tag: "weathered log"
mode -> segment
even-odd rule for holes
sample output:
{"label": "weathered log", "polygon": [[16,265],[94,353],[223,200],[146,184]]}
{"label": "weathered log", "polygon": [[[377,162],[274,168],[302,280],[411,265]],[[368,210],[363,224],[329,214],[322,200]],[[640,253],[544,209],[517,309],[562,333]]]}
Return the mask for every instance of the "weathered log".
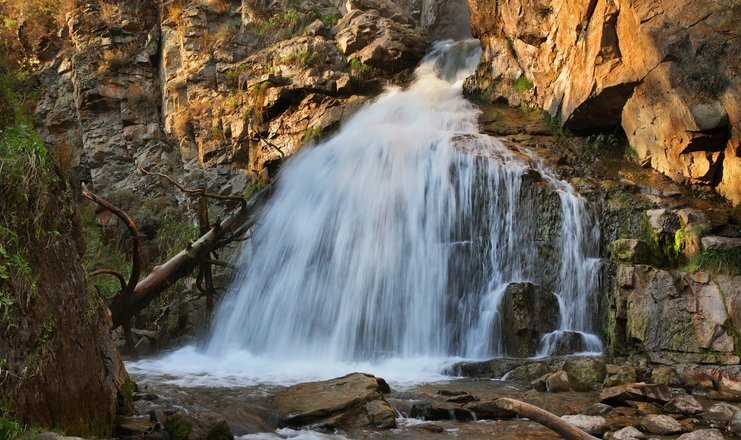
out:
{"label": "weathered log", "polygon": [[495,401],[496,406],[502,409],[514,412],[521,416],[541,424],[546,427],[556,432],[568,440],[598,440],[597,438],[585,432],[555,415],[547,411],[521,401],[507,398],[500,398]]}

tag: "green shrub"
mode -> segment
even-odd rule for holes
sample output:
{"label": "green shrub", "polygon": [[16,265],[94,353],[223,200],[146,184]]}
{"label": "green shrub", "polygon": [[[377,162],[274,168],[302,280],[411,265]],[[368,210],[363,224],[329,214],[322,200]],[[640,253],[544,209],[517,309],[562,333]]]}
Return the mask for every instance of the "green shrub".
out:
{"label": "green shrub", "polygon": [[527,78],[523,73],[513,84],[513,88],[518,94],[522,94],[532,89],[534,85],[532,81]]}

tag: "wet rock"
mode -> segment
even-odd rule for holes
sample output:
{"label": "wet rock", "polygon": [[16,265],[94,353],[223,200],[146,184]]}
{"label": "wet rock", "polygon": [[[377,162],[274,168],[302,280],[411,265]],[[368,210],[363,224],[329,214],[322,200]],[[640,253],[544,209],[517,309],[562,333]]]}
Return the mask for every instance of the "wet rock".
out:
{"label": "wet rock", "polygon": [[707,395],[708,398],[712,400],[726,401],[729,402],[741,402],[741,394],[737,393],[716,391],[717,390],[711,390]]}
{"label": "wet rock", "polygon": [[641,440],[647,437],[640,431],[634,427],[629,426],[621,429],[613,433],[605,434],[605,440]]}
{"label": "wet rock", "polygon": [[532,362],[526,359],[501,358],[483,361],[469,362],[462,362],[452,365],[445,373],[455,376],[472,377],[495,378],[499,379],[509,372],[519,367],[530,364]]}
{"label": "wet rock", "polygon": [[708,411],[700,414],[699,417],[712,428],[727,429],[732,429],[741,434],[741,410],[737,407],[733,405],[725,403],[716,403]]}
{"label": "wet rock", "polygon": [[702,248],[706,250],[719,247],[734,248],[741,248],[741,238],[732,237],[712,236],[705,236],[701,238]]}
{"label": "wet rock", "polygon": [[655,414],[661,414],[660,408],[651,403],[645,402],[629,401],[631,400],[627,401],[626,400],[626,404],[636,409],[636,414],[640,416]]}
{"label": "wet rock", "polygon": [[565,371],[562,370],[547,374],[531,383],[531,387],[539,391],[545,391],[553,393],[572,391],[587,391],[590,389],[588,385],[582,383]]}
{"label": "wet rock", "polygon": [[381,393],[385,388],[382,382],[371,374],[353,373],[345,376],[325,381],[298,384],[280,391],[271,399],[269,405],[275,412],[281,425],[295,427],[311,426],[341,429],[351,431],[367,427],[384,429],[395,427],[395,412]]}
{"label": "wet rock", "polygon": [[463,421],[463,422],[475,420],[475,414],[470,410],[454,404],[437,402],[417,402],[412,405],[410,417],[429,421],[446,420]]}
{"label": "wet rock", "polygon": [[558,300],[554,294],[542,288],[531,283],[509,283],[504,293],[500,308],[502,328],[502,338],[505,350],[511,356],[526,357],[534,355],[543,335],[556,329],[558,324],[559,314]]}
{"label": "wet rock", "polygon": [[693,397],[690,395],[684,394],[674,398],[667,403],[663,408],[664,411],[669,413],[682,414],[689,416],[698,414],[704,411],[704,409],[700,403]]}
{"label": "wet rock", "polygon": [[703,429],[683,434],[676,439],[678,440],[724,440],[724,437],[719,430],[715,429]]}
{"label": "wet rock", "polygon": [[219,440],[232,440],[233,436],[226,421],[219,415],[206,411],[200,411],[191,413],[179,412],[169,416],[164,423],[165,428],[172,438],[186,440],[198,440],[202,439]]}
{"label": "wet rock", "polygon": [[622,404],[629,400],[664,404],[670,401],[672,398],[671,392],[667,386],[663,385],[640,383],[635,383],[607,388],[602,390],[600,397],[601,402],[611,405]]}
{"label": "wet rock", "polygon": [[437,392],[438,395],[443,397],[446,402],[452,403],[463,404],[479,400],[476,396],[464,391],[453,391],[441,390]]}
{"label": "wet rock", "polygon": [[606,376],[603,385],[607,387],[632,383],[635,383],[637,379],[637,374],[635,366],[628,364],[622,365],[606,365]]}
{"label": "wet rock", "polygon": [[651,383],[668,385],[669,386],[679,386],[683,383],[681,377],[676,371],[676,370],[670,367],[657,367],[652,370],[651,375]]}
{"label": "wet rock", "polygon": [[510,419],[517,417],[516,413],[500,408],[497,406],[495,401],[484,401],[480,402],[474,402],[465,405],[465,408],[473,412],[478,420],[487,419],[487,420]]}
{"label": "wet rock", "polygon": [[660,435],[667,435],[676,434],[682,432],[683,428],[681,424],[670,416],[664,415],[647,415],[641,419],[640,426],[649,433]]}
{"label": "wet rock", "polygon": [[546,362],[534,362],[516,368],[506,374],[506,380],[525,382],[530,382],[539,378],[549,373],[550,370]]}
{"label": "wet rock", "polygon": [[561,419],[592,435],[602,435],[608,428],[607,420],[603,417],[599,416],[575,415],[563,415]]}
{"label": "wet rock", "polygon": [[585,415],[599,415],[603,416],[613,411],[614,408],[608,405],[601,403],[595,403],[586,409],[584,412]]}
{"label": "wet rock", "polygon": [[552,369],[561,369],[567,372],[578,381],[584,384],[599,384],[604,381],[606,374],[606,365],[603,357],[568,357],[562,361],[558,361],[552,364]]}
{"label": "wet rock", "polygon": [[558,337],[552,348],[550,355],[555,356],[564,356],[576,353],[584,352],[588,350],[587,346],[581,333],[573,331],[563,331],[558,333]]}

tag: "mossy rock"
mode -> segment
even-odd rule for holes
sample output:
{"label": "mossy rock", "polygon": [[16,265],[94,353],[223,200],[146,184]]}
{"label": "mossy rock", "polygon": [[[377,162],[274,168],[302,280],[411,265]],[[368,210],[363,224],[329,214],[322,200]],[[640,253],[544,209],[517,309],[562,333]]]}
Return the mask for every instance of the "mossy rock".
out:
{"label": "mossy rock", "polygon": [[226,421],[220,416],[216,414],[204,411],[187,414],[180,412],[168,417],[165,423],[165,428],[168,432],[173,440],[232,440],[233,436]]}

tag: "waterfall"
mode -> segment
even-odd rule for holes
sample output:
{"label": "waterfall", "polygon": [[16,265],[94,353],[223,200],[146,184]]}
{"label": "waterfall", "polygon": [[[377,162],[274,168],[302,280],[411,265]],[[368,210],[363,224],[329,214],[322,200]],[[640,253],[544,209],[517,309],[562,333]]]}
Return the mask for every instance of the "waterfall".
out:
{"label": "waterfall", "polygon": [[[476,41],[439,43],[421,63],[413,83],[406,89],[392,88],[356,115],[333,138],[298,155],[286,165],[278,180],[276,191],[245,248],[242,269],[231,292],[220,305],[207,349],[211,354],[239,348],[261,356],[361,360],[400,356],[471,356],[504,355],[496,322],[498,299],[508,282],[537,279],[540,264],[534,242],[536,201],[523,186],[523,178],[532,167],[497,140],[478,133],[476,108],[460,95],[461,81],[475,69],[480,53]],[[561,261],[557,293],[563,302],[561,330],[591,331],[590,309],[585,307],[594,293],[596,272],[587,258],[597,240],[583,199],[543,167],[539,171],[560,195],[562,208]]]}
{"label": "waterfall", "polygon": [[[574,331],[583,336],[588,351],[601,351],[600,339],[591,334],[597,279],[598,227],[583,198],[529,153],[512,151],[496,139],[478,132],[478,109],[461,96],[462,81],[474,71],[481,54],[477,40],[438,43],[415,71],[414,81],[405,90],[393,86],[349,120],[336,135],[322,144],[305,148],[283,166],[273,195],[244,246],[239,274],[214,315],[214,327],[199,356],[207,358],[200,365],[207,374],[237,375],[248,368],[269,375],[286,365],[301,365],[289,370],[290,375],[312,363],[350,363],[357,369],[374,362],[408,359],[478,358],[508,355],[503,344],[500,305],[507,284],[526,280],[543,286],[558,295],[560,306],[559,330],[545,336],[538,354],[549,355],[562,336]],[[539,251],[538,232],[543,193],[556,195],[560,228],[552,256]],[[156,367],[176,374],[183,364],[194,364],[192,347]],[[220,374],[216,359],[231,359],[232,365]],[[249,368],[236,353],[246,353],[252,363]]]}

